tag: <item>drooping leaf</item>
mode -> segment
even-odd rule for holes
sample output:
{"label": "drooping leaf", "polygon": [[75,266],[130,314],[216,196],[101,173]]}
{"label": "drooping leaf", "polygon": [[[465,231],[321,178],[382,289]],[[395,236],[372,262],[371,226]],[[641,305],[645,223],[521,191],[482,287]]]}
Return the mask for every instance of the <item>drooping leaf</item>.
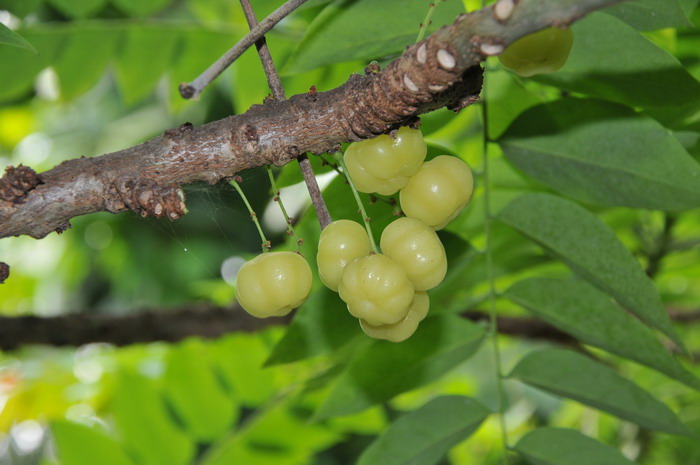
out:
{"label": "drooping leaf", "polygon": [[676,58],[651,42],[634,29],[615,17],[602,13],[593,13],[573,25],[575,37],[574,46],[566,65],[556,73],[540,75],[536,77],[538,81],[557,86],[564,89],[626,104],[631,106],[656,107],[682,105],[697,102],[700,98],[700,84],[682,65]]}
{"label": "drooping leaf", "polygon": [[415,334],[404,342],[396,343],[385,341],[375,341],[356,356],[336,381],[328,397],[317,413],[318,417],[325,418],[358,412],[378,403],[386,401],[398,394],[433,381],[473,355],[478,348],[484,336],[484,332],[479,326],[455,316],[447,315],[429,318],[422,322]]}
{"label": "drooping leaf", "polygon": [[238,416],[238,410],[231,397],[225,393],[210,366],[206,349],[201,341],[193,340],[188,340],[172,348],[169,353],[164,378],[164,388],[165,394],[177,416],[181,419],[191,436],[205,442],[211,441],[221,436],[231,428]]}
{"label": "drooping leaf", "polygon": [[678,361],[670,355],[648,327],[626,312],[598,290],[582,281],[570,279],[528,278],[513,285],[506,292],[506,297],[513,302],[522,306],[538,317],[583,342],[603,349],[655,369],[696,389],[700,389],[700,380],[682,367]]}
{"label": "drooping leaf", "polygon": [[68,35],[61,54],[53,66],[59,78],[59,85],[63,99],[70,100],[89,90],[103,75],[108,64],[112,58],[121,32],[118,28],[109,27],[104,23],[87,26],[79,26],[65,31]]}
{"label": "drooping leaf", "polygon": [[113,416],[120,435],[123,439],[126,446],[141,465],[185,465],[189,463],[195,453],[193,441],[178,428],[167,410],[163,400],[145,378],[129,373],[120,374],[112,407]]}
{"label": "drooping leaf", "polygon": [[279,386],[275,379],[274,369],[265,369],[263,365],[270,351],[261,334],[255,334],[235,333],[222,338],[211,344],[209,350],[224,382],[235,394],[236,398],[241,404],[251,408],[261,405],[275,394]]}
{"label": "drooping leaf", "polygon": [[0,101],[7,101],[21,96],[33,88],[36,75],[42,70],[50,65],[60,50],[66,36],[52,28],[22,29],[21,34],[38,50],[38,55],[16,47],[0,47],[0,80],[3,84],[0,88]]}
{"label": "drooping leaf", "polygon": [[516,199],[500,212],[498,219],[531,239],[559,258],[581,277],[612,296],[621,304],[672,339],[680,348],[685,346],[673,327],[656,288],[629,250],[624,246],[610,228],[588,211],[575,203],[549,194],[526,194]]}
{"label": "drooping leaf", "polygon": [[271,403],[270,408],[258,410],[254,421],[232,436],[221,441],[211,448],[198,463],[202,465],[223,465],[240,464],[263,465],[295,465],[313,462],[313,455],[338,441],[338,434],[323,425],[310,421],[310,411],[286,401]]}
{"label": "drooping leaf", "polygon": [[560,428],[544,427],[532,431],[521,438],[513,449],[533,465],[634,465],[634,463],[625,458],[618,450],[608,445],[599,442],[574,430]]}
{"label": "drooping leaf", "polygon": [[[425,18],[430,2],[425,0],[407,2],[402,0],[383,0],[379,2],[372,0],[336,0],[325,8],[316,18],[310,26],[296,53],[290,58],[288,67],[284,70],[290,74],[297,73],[325,65],[345,61],[377,58],[399,52],[415,41],[421,23]],[[428,31],[433,31],[444,25],[452,23],[459,14],[464,13],[464,6],[460,0],[449,0],[439,3],[432,18]]]}
{"label": "drooping leaf", "polygon": [[58,457],[63,465],[93,465],[98,463],[102,465],[134,465],[134,463],[114,440],[108,436],[92,428],[72,422],[59,420],[52,422],[50,426],[57,450]]}
{"label": "drooping leaf", "polygon": [[96,12],[106,4],[108,0],[47,0],[51,4],[64,14],[70,17],[77,18],[84,18]]}
{"label": "drooping leaf", "polygon": [[491,413],[485,406],[473,399],[461,396],[444,396],[432,400],[420,408],[406,414],[397,420],[362,453],[357,465],[407,465],[411,464],[430,465],[437,463],[451,447],[469,437]]}
{"label": "drooping leaf", "polygon": [[169,4],[173,0],[111,0],[112,3],[131,16],[138,17],[147,17],[159,11]]}
{"label": "drooping leaf", "polygon": [[508,160],[528,175],[576,199],[608,206],[622,206],[672,211],[700,208],[700,166],[686,151],[673,135],[653,119],[640,115],[621,105],[596,100],[568,98],[529,109],[517,119],[499,141]]}
{"label": "drooping leaf", "polygon": [[688,27],[693,26],[687,18],[678,0],[630,0],[605,9],[605,12],[613,15],[639,30],[646,31],[674,27]]}
{"label": "drooping leaf", "polygon": [[36,49],[23,37],[19,34],[12,30],[2,23],[0,23],[0,45],[4,44],[15,47],[26,49],[31,51],[35,53],[38,53]]}
{"label": "drooping leaf", "polygon": [[125,33],[124,41],[116,57],[116,72],[117,82],[126,104],[133,104],[150,94],[158,82],[162,78],[169,66],[178,43],[179,35],[177,29],[160,26],[139,25],[135,27],[130,27]]}
{"label": "drooping leaf", "polygon": [[337,294],[323,287],[311,295],[302,308],[295,316],[292,322],[288,327],[285,334],[275,347],[265,365],[289,363],[336,350],[361,333],[357,320],[348,313],[346,305]]}
{"label": "drooping leaf", "polygon": [[634,383],[623,377],[610,368],[574,351],[559,349],[544,349],[526,355],[511,372],[509,377],[519,379],[526,383],[564,397],[570,398],[633,422],[645,428],[675,434],[688,435],[689,431],[680,421],[671,409]]}

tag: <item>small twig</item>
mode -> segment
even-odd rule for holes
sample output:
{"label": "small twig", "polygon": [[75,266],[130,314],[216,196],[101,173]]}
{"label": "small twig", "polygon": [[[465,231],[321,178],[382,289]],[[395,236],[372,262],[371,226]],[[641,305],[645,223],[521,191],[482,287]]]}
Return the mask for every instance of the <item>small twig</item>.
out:
{"label": "small twig", "polygon": [[428,11],[424,20],[421,24],[417,38],[415,42],[416,43],[420,42],[425,36],[425,34],[431,22],[431,19],[437,6],[437,3],[444,0],[433,0],[430,4]]}
{"label": "small twig", "polygon": [[289,0],[266,18],[251,29],[251,31],[221,57],[194,80],[190,83],[184,83],[179,86],[179,91],[183,98],[189,99],[197,96],[217,77],[246,50],[255,43],[268,32],[278,23],[307,0]]}
{"label": "small twig", "polygon": [[[307,155],[303,153],[297,160],[317,215],[320,224],[322,229],[331,222],[331,218],[317,182],[313,169]],[[267,77],[268,84],[275,100],[281,101],[287,99],[279,75],[276,70],[273,60],[264,36],[255,43],[264,70]],[[252,32],[258,24],[256,17],[249,0],[240,0],[247,21]]]}

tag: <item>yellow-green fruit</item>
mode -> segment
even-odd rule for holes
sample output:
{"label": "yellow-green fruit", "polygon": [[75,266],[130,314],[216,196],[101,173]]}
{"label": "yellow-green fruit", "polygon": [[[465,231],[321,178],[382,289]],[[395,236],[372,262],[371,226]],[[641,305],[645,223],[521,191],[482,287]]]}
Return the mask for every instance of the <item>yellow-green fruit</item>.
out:
{"label": "yellow-green fruit", "polygon": [[512,43],[499,57],[502,64],[522,76],[527,77],[543,73],[549,73],[559,70],[566,62],[573,44],[573,34],[570,29],[554,28],[548,28],[523,37]]}
{"label": "yellow-green fruit", "polygon": [[419,219],[435,230],[441,229],[459,214],[469,201],[473,191],[473,179],[471,171],[468,165],[460,159],[452,156],[441,155],[423,164],[422,168],[412,177],[400,193],[400,201],[402,209],[407,216]]}
{"label": "yellow-green fruit", "polygon": [[378,339],[383,339],[395,342],[400,342],[405,340],[415,332],[420,322],[424,319],[428,312],[429,308],[429,298],[426,292],[417,292],[406,316],[397,323],[385,325],[372,325],[361,319],[360,324],[363,331],[369,336]]}
{"label": "yellow-green fruit", "polygon": [[447,269],[447,261],[444,247],[434,230],[418,219],[407,217],[403,217],[394,221],[387,226],[382,233],[380,245],[382,252],[402,265],[406,271],[409,279],[417,291],[426,291],[435,287],[444,279]]}
{"label": "yellow-green fruit", "polygon": [[395,261],[383,254],[375,254],[358,258],[347,265],[344,271],[338,288],[341,299],[346,303],[350,313],[357,318],[361,318],[373,325],[393,324],[403,319],[406,315],[414,297],[414,288],[407,276],[404,268]]}
{"label": "yellow-green fruit", "polygon": [[322,281],[330,290],[337,291],[343,272],[348,263],[357,258],[369,255],[370,251],[370,245],[367,233],[363,226],[356,222],[348,220],[339,220],[331,223],[325,227],[321,233],[318,246],[317,260],[319,276]]}
{"label": "yellow-green fruit", "polygon": [[359,161],[371,175],[382,179],[388,179],[400,177],[410,177],[418,171],[424,160],[427,152],[427,148],[420,130],[402,126],[396,133],[394,138],[388,135],[381,135],[375,138],[357,143],[358,147],[358,157]]}
{"label": "yellow-green fruit", "polygon": [[385,195],[391,195],[405,185],[409,178],[419,170],[427,153],[427,148],[420,130],[402,126],[396,133],[394,138],[388,135],[381,135],[375,138],[351,144],[345,154],[345,163],[351,178],[359,191],[369,193],[375,192]]}
{"label": "yellow-green fruit", "polygon": [[370,174],[360,163],[357,155],[358,151],[357,142],[349,146],[344,155],[344,162],[350,177],[358,191],[366,193],[378,193],[384,195],[391,195],[398,191],[407,181],[408,177],[403,177],[387,179],[378,178]]}
{"label": "yellow-green fruit", "polygon": [[245,263],[238,272],[236,283],[236,297],[240,305],[250,314],[256,317],[263,318],[274,316],[284,316],[304,302],[310,293],[312,282],[312,273],[309,265],[305,259],[297,253],[285,251],[264,253]]}

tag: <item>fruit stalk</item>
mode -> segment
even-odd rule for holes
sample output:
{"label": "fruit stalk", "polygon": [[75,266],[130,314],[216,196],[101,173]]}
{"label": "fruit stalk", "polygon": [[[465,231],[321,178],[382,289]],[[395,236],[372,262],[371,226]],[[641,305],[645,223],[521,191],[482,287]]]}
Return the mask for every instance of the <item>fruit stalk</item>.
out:
{"label": "fruit stalk", "polygon": [[254,223],[262,241],[261,246],[263,253],[268,252],[271,247],[271,243],[266,237],[263,231],[256,214],[249,202],[245,194],[241,188],[238,181],[234,179],[229,182],[236,190],[239,194],[249,212],[251,219]]}

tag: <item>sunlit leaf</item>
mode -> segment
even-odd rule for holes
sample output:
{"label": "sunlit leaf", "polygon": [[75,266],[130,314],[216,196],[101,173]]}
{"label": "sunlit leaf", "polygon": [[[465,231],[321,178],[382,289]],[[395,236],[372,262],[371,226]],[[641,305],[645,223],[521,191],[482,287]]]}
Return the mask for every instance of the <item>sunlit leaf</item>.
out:
{"label": "sunlit leaf", "polygon": [[231,428],[238,415],[238,410],[231,397],[224,392],[210,364],[206,348],[201,341],[193,340],[188,340],[174,347],[169,351],[164,379],[164,392],[176,415],[180,418],[191,435],[202,441],[211,441],[221,436]]}
{"label": "sunlit leaf", "polygon": [[83,18],[95,13],[107,3],[107,0],[46,0],[60,11],[68,16],[76,18]]}
{"label": "sunlit leaf", "polygon": [[130,373],[122,373],[119,378],[113,404],[111,408],[118,431],[125,443],[127,449],[136,457],[140,464],[147,465],[185,465],[189,463],[195,451],[193,441],[176,426],[161,397],[145,378]]}
{"label": "sunlit leaf", "polygon": [[516,199],[500,212],[498,218],[564,261],[575,273],[614,297],[619,303],[668,336],[680,347],[685,347],[672,325],[654,284],[644,272],[632,254],[620,241],[612,230],[595,216],[576,203],[548,194],[526,194]]}
{"label": "sunlit leaf", "polygon": [[545,349],[529,354],[521,360],[508,376],[561,396],[570,398],[633,422],[645,428],[676,434],[688,435],[689,431],[668,407],[634,383],[619,375],[610,368],[574,351],[559,349]]}
{"label": "sunlit leaf", "polygon": [[94,465],[98,463],[102,465],[134,465],[134,463],[113,439],[104,434],[86,426],[67,421],[55,421],[51,423],[51,430],[57,449],[58,457],[63,465]]}
{"label": "sunlit leaf", "polygon": [[447,396],[435,398],[422,407],[408,413],[396,421],[364,451],[357,463],[359,465],[407,465],[411,464],[430,465],[437,463],[451,447],[469,437],[491,413],[487,408],[475,400],[467,397],[457,396]]}

